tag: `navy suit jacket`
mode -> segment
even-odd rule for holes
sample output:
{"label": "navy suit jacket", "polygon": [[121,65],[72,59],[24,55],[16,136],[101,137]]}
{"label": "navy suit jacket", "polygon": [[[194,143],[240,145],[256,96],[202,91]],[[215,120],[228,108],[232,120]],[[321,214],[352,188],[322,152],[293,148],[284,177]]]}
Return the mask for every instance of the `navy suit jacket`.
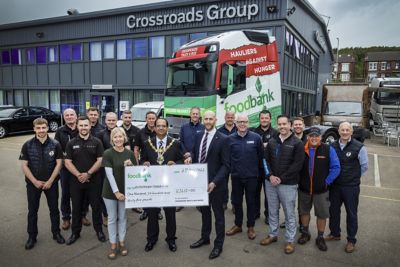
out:
{"label": "navy suit jacket", "polygon": [[[229,151],[227,148],[227,136],[223,134],[218,131],[216,131],[215,135],[214,135],[207,152],[206,161],[208,168],[208,183],[213,182],[216,186],[215,191],[221,191],[226,190],[226,180],[229,174],[230,165],[229,164]],[[199,154],[201,148],[200,147],[202,136],[203,138],[204,131],[196,135],[195,142],[193,159],[193,163],[200,163]]]}

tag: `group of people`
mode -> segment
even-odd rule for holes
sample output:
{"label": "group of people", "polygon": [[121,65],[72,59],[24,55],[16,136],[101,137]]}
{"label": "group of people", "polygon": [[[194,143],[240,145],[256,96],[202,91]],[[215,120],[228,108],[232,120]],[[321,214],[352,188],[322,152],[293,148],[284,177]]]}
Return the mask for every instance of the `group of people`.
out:
{"label": "group of people", "polygon": [[[190,122],[182,126],[179,141],[168,135],[168,119],[158,118],[154,112],[149,111],[146,115],[146,124],[143,130],[131,125],[132,115],[130,111],[124,111],[121,117],[123,124],[117,128],[117,114],[110,112],[105,115],[105,127],[99,123],[99,110],[91,106],[86,115],[78,118],[74,109],[66,109],[63,113],[65,125],[58,129],[54,140],[48,136],[48,122],[40,117],[33,122],[35,136],[23,145],[20,158],[27,185],[28,207],[28,239],[24,247],[31,250],[37,241],[38,230],[37,217],[41,193],[45,193],[50,212],[53,238],[57,243],[71,245],[80,238],[82,224],[91,225],[86,217],[89,203],[92,210],[92,222],[98,241],[105,242],[106,238],[102,229],[103,225],[107,226],[111,248],[107,255],[109,259],[115,259],[118,254],[125,256],[129,253],[125,242],[127,219],[125,205],[124,166],[141,165],[145,166],[202,163],[208,166],[208,181],[209,205],[200,207],[202,223],[200,239],[190,245],[191,250],[209,244],[212,227],[212,212],[214,213],[216,237],[208,259],[215,259],[222,253],[225,235],[231,236],[242,232],[243,216],[243,195],[246,201],[247,235],[250,240],[256,239],[255,222],[261,213],[261,190],[264,192],[265,221],[269,226],[269,235],[261,240],[260,245],[270,245],[278,240],[279,227],[286,228],[284,252],[289,255],[295,251],[295,238],[297,231],[295,204],[297,200],[300,229],[298,244],[305,244],[312,238],[309,229],[310,211],[313,206],[317,224],[316,246],[322,251],[327,251],[326,240],[341,240],[340,210],[343,203],[347,213],[347,244],[344,251],[351,253],[355,250],[357,227],[357,212],[361,177],[368,169],[368,156],[363,144],[352,138],[353,129],[350,123],[344,122],[339,125],[339,139],[330,146],[322,142],[320,128],[312,127],[304,135],[304,122],[302,118],[289,119],[286,115],[277,116],[277,130],[271,126],[271,114],[267,109],[259,112],[259,127],[250,129],[248,115],[226,112],[224,124],[216,130],[217,120],[215,112],[205,111],[200,122],[200,108],[192,107],[190,113]],[[151,251],[157,243],[159,235],[159,220],[163,219],[160,206],[141,210],[140,220],[147,219],[147,243],[144,248],[146,252]],[[170,251],[176,252],[176,208],[164,207],[167,236],[165,240]],[[235,217],[234,224],[226,233],[224,211],[227,207],[230,198]],[[71,234],[66,242],[61,234],[58,201],[59,192],[58,179],[60,175],[62,194],[61,200],[62,228],[67,231],[71,226]],[[279,212],[281,205],[285,216],[284,224],[279,225]],[[330,235],[324,236],[326,221],[329,217]],[[228,190],[229,179],[231,183],[231,195]]]}

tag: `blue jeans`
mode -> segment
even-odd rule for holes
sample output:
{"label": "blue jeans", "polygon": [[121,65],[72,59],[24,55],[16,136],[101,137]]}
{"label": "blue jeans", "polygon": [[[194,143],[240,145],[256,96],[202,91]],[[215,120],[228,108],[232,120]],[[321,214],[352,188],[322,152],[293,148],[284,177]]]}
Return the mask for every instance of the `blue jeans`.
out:
{"label": "blue jeans", "polygon": [[295,209],[298,185],[283,185],[273,186],[267,179],[265,182],[265,186],[268,199],[269,223],[270,232],[269,235],[273,237],[277,237],[279,229],[279,214],[280,204],[282,204],[285,216],[285,227],[286,229],[285,238],[287,242],[294,242],[297,229],[296,222],[296,214]]}
{"label": "blue jeans", "polygon": [[126,233],[127,218],[126,214],[125,205],[125,201],[120,201],[109,199],[103,198],[106,207],[108,212],[108,228],[107,226],[109,237],[110,243],[116,244],[117,240],[117,232],[118,236],[120,242],[124,242]]}

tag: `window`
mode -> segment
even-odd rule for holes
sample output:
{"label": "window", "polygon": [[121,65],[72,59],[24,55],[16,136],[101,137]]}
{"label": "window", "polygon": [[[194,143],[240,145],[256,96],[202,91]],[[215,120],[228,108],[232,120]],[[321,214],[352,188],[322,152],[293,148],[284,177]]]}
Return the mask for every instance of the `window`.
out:
{"label": "window", "polygon": [[381,70],[386,70],[386,62],[381,62]]}
{"label": "window", "polygon": [[368,70],[377,70],[377,62],[369,62],[369,66]]}
{"label": "window", "polygon": [[94,42],[90,43],[90,60],[93,61],[100,61],[102,59],[102,55],[101,42]]}
{"label": "window", "polygon": [[190,34],[190,39],[191,41],[200,39],[206,37],[207,37],[207,33],[201,32],[203,33],[194,33]]}
{"label": "window", "polygon": [[350,81],[350,74],[348,73],[343,73],[339,76],[341,77],[341,81]]}
{"label": "window", "polygon": [[49,106],[48,95],[48,91],[46,90],[29,90],[29,105],[32,106],[36,106],[48,108]]}
{"label": "window", "polygon": [[110,42],[104,42],[103,45],[103,58],[106,59],[114,59],[115,55],[114,54],[114,42],[112,41],[108,41]]}
{"label": "window", "polygon": [[338,72],[338,63],[334,63],[333,66],[333,70],[334,72]]}
{"label": "window", "polygon": [[58,62],[57,47],[55,46],[51,47],[48,47],[48,61],[49,63],[53,63]]}
{"label": "window", "polygon": [[117,59],[120,60],[132,59],[132,40],[117,40]]}
{"label": "window", "polygon": [[58,90],[50,90],[50,110],[58,112],[60,112],[60,91]]}
{"label": "window", "polygon": [[47,51],[46,47],[37,47],[36,52],[36,62],[39,64],[45,64],[46,62],[46,49]]}
{"label": "window", "polygon": [[71,46],[72,56],[72,61],[82,61],[82,53],[83,55],[82,50],[82,44],[80,43],[76,44],[72,44]]}
{"label": "window", "polygon": [[9,50],[2,50],[1,54],[2,64],[10,64],[10,54]]}
{"label": "window", "polygon": [[134,40],[134,47],[135,51],[134,54],[135,57],[146,57],[147,55],[147,40],[145,39],[136,39],[138,40]]}
{"label": "window", "polygon": [[399,64],[400,66],[399,62],[396,62],[395,64],[395,68],[396,70],[399,69]]}
{"label": "window", "polygon": [[35,55],[34,57],[35,49],[33,48],[26,48],[26,64],[35,64]]}
{"label": "window", "polygon": [[391,64],[392,63],[388,62],[386,64],[386,69],[389,70],[391,69]]}
{"label": "window", "polygon": [[347,63],[342,63],[342,66],[341,71],[344,72],[349,72],[349,65],[351,64]]}
{"label": "window", "polygon": [[60,97],[61,109],[62,113],[65,109],[70,108],[74,109],[77,113],[78,115],[81,114],[85,114],[85,108],[83,100],[84,99],[84,94],[83,90],[61,90],[60,93]]}
{"label": "window", "polygon": [[21,50],[19,49],[11,49],[11,63],[14,65],[20,65],[21,63]]}
{"label": "window", "polygon": [[151,37],[149,41],[150,41],[149,45],[150,47],[149,54],[150,52],[149,56],[153,58],[160,57],[164,57],[165,51],[164,46],[165,48],[164,36],[160,36],[156,37]]}
{"label": "window", "polygon": [[183,36],[173,36],[172,39],[172,52],[174,52],[178,50],[183,44],[187,43],[187,36],[185,35],[181,35]]}
{"label": "window", "polygon": [[24,90],[14,90],[14,105],[17,106],[24,106],[24,100],[23,102],[24,96]]}
{"label": "window", "polygon": [[66,44],[62,44],[61,46],[60,44],[60,62],[63,63],[69,63],[70,61],[70,45]]}

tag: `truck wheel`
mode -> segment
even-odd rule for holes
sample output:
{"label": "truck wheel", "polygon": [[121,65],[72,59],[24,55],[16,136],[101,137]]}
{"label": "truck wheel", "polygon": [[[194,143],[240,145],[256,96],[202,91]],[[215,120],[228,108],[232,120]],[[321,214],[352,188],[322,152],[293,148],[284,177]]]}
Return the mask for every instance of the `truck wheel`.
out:
{"label": "truck wheel", "polygon": [[327,133],[327,134],[325,138],[325,143],[330,145],[331,144],[337,140],[338,139],[338,135],[334,132],[331,132]]}
{"label": "truck wheel", "polygon": [[4,126],[0,126],[0,138],[3,138],[7,133],[7,131],[5,127]]}

